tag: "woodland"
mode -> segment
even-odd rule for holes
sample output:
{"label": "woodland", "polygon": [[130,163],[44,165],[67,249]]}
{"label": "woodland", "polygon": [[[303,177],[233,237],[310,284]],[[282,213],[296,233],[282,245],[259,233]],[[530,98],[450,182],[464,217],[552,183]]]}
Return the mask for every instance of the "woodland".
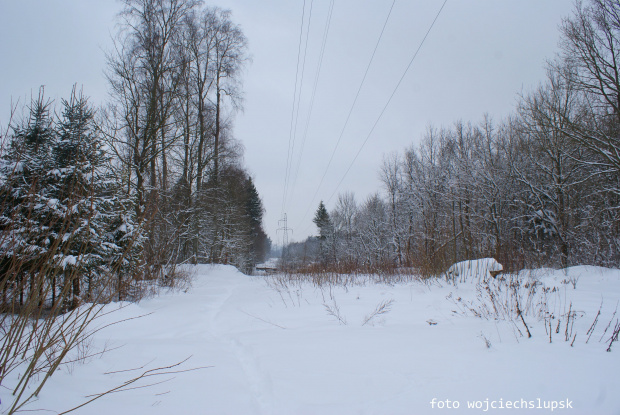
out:
{"label": "woodland", "polygon": [[488,114],[473,122],[458,120],[451,125],[428,128],[419,145],[413,145],[399,152],[385,155],[379,173],[382,189],[359,201],[351,191],[339,194],[336,204],[330,211],[321,201],[313,219],[319,235],[285,247],[283,256],[286,267],[303,272],[309,269],[319,270],[379,272],[418,272],[424,275],[437,275],[456,262],[492,256],[511,270],[544,267],[561,268],[581,264],[617,267],[620,263],[620,79],[618,62],[620,41],[620,5],[615,1],[594,0],[576,4],[573,16],[564,19],[561,28],[560,53],[548,61],[545,79],[533,90],[520,93],[514,113],[497,122]]}
{"label": "woodland", "polygon": [[[7,127],[0,134],[0,328],[3,338],[0,353],[0,379],[18,379],[11,387],[11,414],[36,399],[43,386],[70,354],[93,333],[88,328],[110,302],[137,302],[160,287],[181,287],[189,279],[182,267],[188,264],[230,264],[248,275],[271,254],[271,243],[262,226],[264,207],[251,175],[243,164],[243,144],[233,136],[234,115],[242,108],[242,73],[249,60],[247,39],[228,11],[193,0],[123,0],[113,48],[107,52],[106,74],[110,99],[101,106],[94,106],[77,85],[59,103],[48,100],[42,86],[22,112],[14,107]],[[573,14],[562,21],[560,52],[547,62],[547,76],[535,90],[521,92],[514,113],[498,121],[483,113],[480,120],[428,128],[420,143],[384,157],[379,173],[383,188],[359,201],[352,192],[341,192],[333,209],[320,202],[313,219],[318,235],[281,247],[279,266],[284,276],[303,275],[415,275],[424,278],[442,275],[454,262],[494,257],[508,272],[531,268],[564,268],[576,265],[620,266],[620,4],[614,0],[576,2]]]}

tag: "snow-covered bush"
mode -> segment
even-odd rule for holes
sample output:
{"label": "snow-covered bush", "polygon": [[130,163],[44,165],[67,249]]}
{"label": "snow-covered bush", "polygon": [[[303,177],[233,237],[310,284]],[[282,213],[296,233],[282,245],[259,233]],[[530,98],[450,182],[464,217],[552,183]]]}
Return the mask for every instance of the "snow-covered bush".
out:
{"label": "snow-covered bush", "polygon": [[446,280],[454,283],[455,284],[458,282],[463,283],[468,280],[485,281],[492,277],[496,276],[503,271],[503,266],[493,258],[483,258],[481,259],[458,262],[449,267],[445,274]]}

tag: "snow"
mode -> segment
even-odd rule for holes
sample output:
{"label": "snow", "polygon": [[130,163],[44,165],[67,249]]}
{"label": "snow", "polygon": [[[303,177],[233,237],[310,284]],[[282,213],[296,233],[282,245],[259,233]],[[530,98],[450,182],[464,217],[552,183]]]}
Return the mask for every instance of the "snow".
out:
{"label": "snow", "polygon": [[[620,299],[620,270],[580,266],[558,271],[546,269],[520,272],[518,278],[522,285],[538,287],[534,298],[547,300],[546,316],[558,318],[575,309],[575,343],[564,339],[564,324],[550,342],[545,327],[547,319],[535,317],[536,304],[523,313],[533,337],[528,339],[519,319],[477,317],[465,304],[478,311],[485,299],[478,284],[486,277],[473,261],[465,269],[483,274],[471,275],[456,284],[439,279],[423,281],[411,279],[392,284],[374,282],[370,276],[347,280],[346,285],[313,284],[309,281],[288,282],[281,276],[246,277],[230,266],[193,266],[186,268],[194,275],[191,289],[169,292],[137,303],[116,303],[105,306],[106,311],[116,310],[96,320],[99,327],[122,320],[97,332],[86,351],[91,354],[107,349],[106,353],[64,366],[52,378],[37,400],[27,408],[62,411],[84,402],[87,396],[113,388],[147,370],[190,360],[168,371],[198,370],[154,376],[137,381],[129,387],[151,386],[109,394],[76,412],[88,414],[386,414],[483,413],[486,403],[506,406],[508,401],[570,403],[573,409],[557,409],[553,412],[576,414],[620,414],[620,344],[615,343],[607,353],[609,333],[602,335]],[[490,409],[487,413],[550,413],[551,409],[504,409]],[[586,334],[600,308],[601,316],[588,343]],[[5,411],[10,397],[3,387],[0,393]],[[467,409],[467,401],[480,401],[481,409]],[[447,409],[446,400],[459,404],[459,409]],[[372,315],[384,305],[384,312]],[[491,283],[501,284],[500,276]]]}
{"label": "snow", "polygon": [[263,263],[257,264],[255,267],[255,273],[260,275],[271,274],[277,272],[279,262],[279,258],[269,258],[268,260]]}
{"label": "snow", "polygon": [[447,278],[455,280],[457,276],[461,282],[477,277],[482,277],[484,280],[491,276],[491,272],[499,272],[503,270],[503,266],[493,258],[484,258],[483,259],[463,261],[453,264],[446,272]]}
{"label": "snow", "polygon": [[272,257],[263,263],[259,264],[256,265],[257,268],[263,267],[264,268],[269,268],[276,269],[278,265],[279,261],[279,258]]}
{"label": "snow", "polygon": [[75,266],[76,263],[78,263],[78,259],[76,256],[72,255],[63,255],[65,256],[61,256],[61,260],[60,267],[63,269],[67,268],[67,266]]}

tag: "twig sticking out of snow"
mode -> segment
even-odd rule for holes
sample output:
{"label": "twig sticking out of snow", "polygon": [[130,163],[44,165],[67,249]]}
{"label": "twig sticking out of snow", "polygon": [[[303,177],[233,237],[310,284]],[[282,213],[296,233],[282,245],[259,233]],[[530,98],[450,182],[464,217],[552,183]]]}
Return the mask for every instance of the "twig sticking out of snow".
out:
{"label": "twig sticking out of snow", "polygon": [[362,326],[363,326],[370,322],[371,320],[377,316],[388,313],[389,312],[394,301],[395,300],[391,299],[389,300],[385,300],[378,304],[374,311],[365,317],[364,322],[363,320]]}
{"label": "twig sticking out of snow", "polygon": [[532,336],[528,326],[525,321],[523,315],[523,314],[519,305],[518,297],[515,286],[513,286],[513,290],[516,304],[516,311],[526,329],[528,336],[528,338],[531,338]]}
{"label": "twig sticking out of snow", "polygon": [[328,314],[336,318],[339,322],[340,323],[347,326],[347,322],[345,317],[341,315],[340,311],[335,299],[333,299],[333,304],[334,305],[330,306],[327,304],[323,304]]}
{"label": "twig sticking out of snow", "polygon": [[596,316],[592,324],[588,330],[586,334],[588,335],[588,337],[586,341],[586,345],[589,342],[590,338],[591,337],[598,322],[598,319],[601,314],[601,311],[603,303],[603,298],[601,301],[601,304],[598,311]]}
{"label": "twig sticking out of snow", "polygon": [[619,337],[620,331],[620,321],[617,319],[610,340],[610,342],[606,351],[610,353],[612,345],[616,340],[617,342]]}
{"label": "twig sticking out of snow", "polygon": [[[572,301],[569,306],[569,310],[567,316],[565,331],[565,341],[569,340],[571,336],[575,317],[575,313],[572,309]],[[569,330],[569,324],[570,326],[570,333]]]}
{"label": "twig sticking out of snow", "polygon": [[[607,327],[605,329],[599,340],[599,342],[601,342],[610,326],[611,326],[613,320],[617,312],[618,307],[618,303],[617,302],[616,308],[613,314],[612,315]],[[610,345],[611,347],[611,344]]]}
{"label": "twig sticking out of snow", "polygon": [[[140,388],[147,388],[166,381],[166,380],[150,384],[133,387],[128,386],[142,379],[157,376],[184,373],[209,368],[213,366],[205,366],[189,368],[188,369],[170,370],[177,367],[188,361],[191,357],[191,356],[177,363],[168,366],[164,366],[146,370],[141,374],[124,382],[118,386],[101,393],[87,396],[87,398],[92,398],[80,405],[63,412],[58,415],[62,415],[76,410],[100,398],[109,394]],[[142,369],[143,368],[137,368],[134,370]]]}
{"label": "twig sticking out of snow", "polygon": [[489,349],[490,349],[492,345],[490,340],[481,332],[479,337],[482,338],[485,343],[486,348]]}

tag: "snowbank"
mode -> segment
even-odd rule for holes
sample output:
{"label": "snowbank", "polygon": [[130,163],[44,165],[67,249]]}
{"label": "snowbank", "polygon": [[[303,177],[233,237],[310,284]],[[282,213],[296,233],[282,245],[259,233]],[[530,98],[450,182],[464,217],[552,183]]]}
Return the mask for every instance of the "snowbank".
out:
{"label": "snowbank", "polygon": [[478,281],[487,279],[489,277],[494,276],[503,271],[503,266],[493,258],[481,258],[483,259],[463,261],[453,264],[446,272],[446,276],[448,280],[457,281],[462,283],[468,280],[474,280]]}

